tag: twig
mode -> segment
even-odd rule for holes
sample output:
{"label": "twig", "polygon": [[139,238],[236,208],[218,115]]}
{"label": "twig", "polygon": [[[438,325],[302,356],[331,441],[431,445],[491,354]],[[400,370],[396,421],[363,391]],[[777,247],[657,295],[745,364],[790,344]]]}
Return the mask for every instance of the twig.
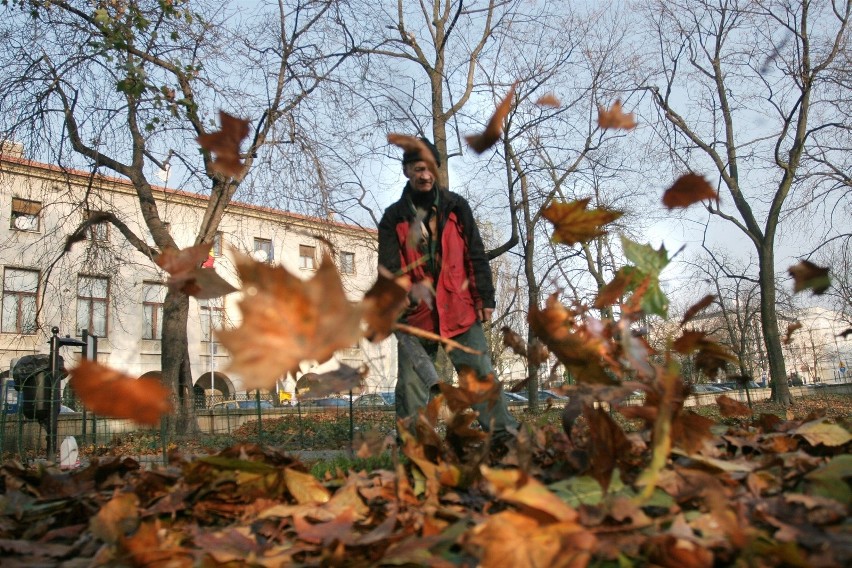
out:
{"label": "twig", "polygon": [[481,356],[482,352],[463,345],[451,339],[442,337],[434,333],[402,323],[395,323],[394,329],[414,336],[442,343],[446,348],[453,349],[458,349],[464,352]]}

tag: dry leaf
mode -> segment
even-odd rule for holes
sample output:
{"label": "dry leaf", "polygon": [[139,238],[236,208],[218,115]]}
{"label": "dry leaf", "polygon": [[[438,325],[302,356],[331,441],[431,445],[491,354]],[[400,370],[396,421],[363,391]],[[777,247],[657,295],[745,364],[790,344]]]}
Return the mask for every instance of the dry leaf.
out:
{"label": "dry leaf", "polygon": [[223,345],[231,354],[230,370],[240,373],[245,389],[273,388],[278,378],[289,372],[296,373],[299,369],[299,363],[305,360],[327,361],[336,351],[354,345],[359,339],[362,307],[352,305],[347,299],[336,267],[327,254],[312,280],[303,281],[282,267],[257,262],[245,255],[238,255],[235,260],[245,296],[239,303],[242,314],[242,326],[232,330],[219,330],[215,333]]}
{"label": "dry leaf", "polygon": [[452,412],[458,412],[479,403],[488,402],[489,407],[493,406],[500,394],[500,386],[492,373],[480,378],[472,368],[463,365],[458,370],[459,388],[445,383],[439,383],[439,387],[446,400],[447,405]]}
{"label": "dry leaf", "polygon": [[94,536],[110,544],[116,544],[122,537],[136,529],[139,524],[139,499],[135,493],[120,493],[115,496],[100,509],[89,521],[90,530]]}
{"label": "dry leaf", "polygon": [[785,345],[789,345],[792,339],[792,336],[794,332],[802,328],[803,324],[798,321],[796,321],[788,325],[787,331],[783,342]]}
{"label": "dry leaf", "polygon": [[602,105],[598,105],[598,113],[599,111],[598,122],[599,126],[604,129],[618,129],[631,130],[637,126],[633,112],[629,114],[622,112],[621,100],[616,100],[610,109],[606,110]]}
{"label": "dry leaf", "polygon": [[704,200],[719,200],[718,192],[713,188],[703,176],[692,173],[688,173],[678,178],[672,186],[665,191],[662,200],[663,205],[669,209],[678,208],[685,208],[697,202]]}
{"label": "dry leaf", "polygon": [[512,100],[514,96],[516,84],[513,84],[496,109],[482,133],[475,135],[466,136],[465,139],[468,144],[476,153],[480,154],[491,147],[498,142],[503,130],[503,123],[506,119],[511,109]]}
{"label": "dry leaf", "polygon": [[349,391],[360,391],[366,372],[366,368],[358,369],[341,363],[339,368],[322,374],[308,373],[302,376],[297,383],[297,392],[299,399],[311,399],[325,397],[329,395]]}
{"label": "dry leaf", "polygon": [[603,226],[614,221],[622,216],[623,212],[603,208],[587,209],[590,199],[586,198],[571,202],[552,202],[542,212],[543,216],[553,224],[555,230],[553,240],[569,245],[588,241],[606,234]]}
{"label": "dry leaf", "polygon": [[815,295],[821,295],[830,287],[831,283],[829,276],[829,269],[814,264],[807,260],[802,260],[798,264],[788,268],[788,273],[794,278],[794,292],[799,292],[810,288]]}
{"label": "dry leaf", "polygon": [[547,93],[539,98],[535,103],[537,106],[550,107],[557,108],[561,106],[561,102],[555,95],[551,93]]}
{"label": "dry leaf", "polygon": [[419,138],[412,136],[394,133],[392,133],[387,136],[388,143],[397,146],[407,153],[411,153],[415,152],[419,154],[421,161],[425,162],[428,169],[437,180],[438,176],[438,166],[433,154]]}
{"label": "dry leaf", "polygon": [[520,335],[507,326],[505,326],[500,329],[503,334],[503,345],[510,348],[516,354],[525,357],[527,356],[527,350],[526,343]]}
{"label": "dry leaf", "polygon": [[716,298],[716,295],[709,294],[687,309],[680,323],[681,327],[691,320],[704,309],[711,305]]}
{"label": "dry leaf", "polygon": [[156,378],[148,377],[134,378],[90,360],[82,359],[76,368],[70,371],[70,384],[84,405],[94,413],[106,417],[130,419],[140,424],[157,425],[162,415],[171,411],[170,395],[171,391]]}
{"label": "dry leaf", "polygon": [[749,417],[752,413],[750,408],[746,405],[726,395],[721,395],[716,397],[716,401],[719,406],[721,415],[724,417]]}
{"label": "dry leaf", "polygon": [[852,328],[848,328],[841,332],[842,333],[837,334],[837,337],[841,337],[845,339],[850,335],[852,335]]}
{"label": "dry leaf", "polygon": [[367,328],[364,335],[369,341],[378,342],[383,340],[391,334],[392,327],[408,304],[408,290],[412,284],[409,276],[405,275],[395,278],[386,268],[379,266],[377,279],[374,285],[364,296],[363,302],[364,310],[364,318]]}
{"label": "dry leaf", "polygon": [[240,144],[249,134],[249,121],[232,116],[220,110],[220,130],[212,133],[199,135],[196,139],[202,148],[211,152],[216,156],[211,166],[211,170],[230,177],[236,177],[242,174],[245,167],[240,158]]}
{"label": "dry leaf", "polygon": [[202,267],[209,257],[210,244],[202,243],[201,244],[183,249],[165,248],[155,259],[155,263],[171,275],[167,282],[170,290],[179,291],[202,300],[217,298],[236,291],[234,287],[220,276],[211,268]]}

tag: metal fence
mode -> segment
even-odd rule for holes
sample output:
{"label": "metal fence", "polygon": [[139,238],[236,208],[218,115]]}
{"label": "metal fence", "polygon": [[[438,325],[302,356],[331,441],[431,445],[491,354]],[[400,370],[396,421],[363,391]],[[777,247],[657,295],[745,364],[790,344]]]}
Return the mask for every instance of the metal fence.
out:
{"label": "metal fence", "polygon": [[[272,396],[246,395],[224,399],[213,397],[196,400],[189,427],[180,428],[174,415],[164,418],[158,428],[143,428],[131,421],[96,416],[71,397],[63,398],[56,414],[57,445],[71,436],[85,458],[105,454],[148,456],[148,461],[166,460],[170,450],[179,448],[185,452],[209,453],[240,441],[281,446],[291,450],[351,450],[364,436],[393,435],[395,427],[394,399],[390,390],[301,401],[297,404],[277,404]],[[0,456],[25,462],[48,459],[48,422],[43,415],[41,420],[26,416],[12,393],[4,392],[0,417]],[[713,404],[718,394],[725,394],[744,402],[755,402],[767,399],[771,393],[767,387],[698,394],[687,399],[687,406]],[[837,381],[791,388],[794,397],[807,396],[852,395],[852,382]],[[522,415],[528,407],[522,403],[509,403],[511,412]],[[557,400],[541,407],[561,406]],[[640,404],[642,398],[637,396],[633,403]]]}

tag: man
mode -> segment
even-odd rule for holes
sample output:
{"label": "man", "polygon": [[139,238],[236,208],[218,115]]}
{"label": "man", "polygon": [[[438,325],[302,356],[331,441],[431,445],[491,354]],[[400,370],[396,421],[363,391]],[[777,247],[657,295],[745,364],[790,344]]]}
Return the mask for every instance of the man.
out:
{"label": "man", "polygon": [[[413,298],[403,318],[407,324],[435,333],[482,352],[478,356],[455,349],[447,353],[457,371],[463,365],[470,366],[481,378],[493,372],[482,324],[490,320],[495,306],[494,291],[488,259],[469,205],[464,198],[437,185],[435,177],[418,151],[406,151],[402,158],[403,172],[408,181],[399,200],[386,209],[379,225],[379,264],[395,273],[404,272],[410,276],[413,284],[424,283],[434,289],[435,296],[425,299]],[[437,343],[398,333],[398,379],[396,387],[396,412],[398,418],[410,418],[426,405],[438,379],[434,365],[438,349]],[[505,442],[519,424],[508,411],[502,392],[491,409],[488,402],[475,405],[482,428],[493,431],[493,439]],[[421,138],[439,166],[442,161],[436,148],[429,140]]]}

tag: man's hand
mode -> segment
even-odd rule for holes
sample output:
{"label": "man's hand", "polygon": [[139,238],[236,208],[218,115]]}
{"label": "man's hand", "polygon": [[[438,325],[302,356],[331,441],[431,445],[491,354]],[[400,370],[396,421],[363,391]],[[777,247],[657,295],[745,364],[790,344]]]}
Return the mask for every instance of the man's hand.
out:
{"label": "man's hand", "polygon": [[478,317],[481,322],[487,322],[491,319],[494,309],[492,308],[480,308],[478,311]]}

